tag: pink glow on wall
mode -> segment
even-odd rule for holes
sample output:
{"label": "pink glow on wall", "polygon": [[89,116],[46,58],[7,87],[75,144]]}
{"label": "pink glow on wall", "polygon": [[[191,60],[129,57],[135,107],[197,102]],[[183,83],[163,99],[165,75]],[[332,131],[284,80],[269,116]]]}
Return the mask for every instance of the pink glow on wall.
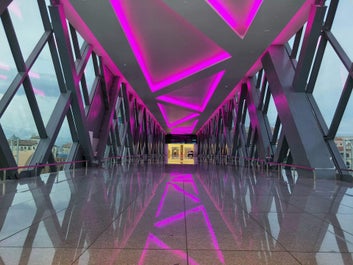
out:
{"label": "pink glow on wall", "polygon": [[37,89],[33,87],[33,89],[34,93],[40,96],[45,97],[46,95],[44,94],[46,93],[41,90]]}
{"label": "pink glow on wall", "polygon": [[28,76],[36,79],[40,79],[40,74],[32,71],[29,71],[28,75],[30,75]]}
{"label": "pink glow on wall", "polygon": [[[128,16],[125,5],[128,5],[126,1],[123,6],[122,1],[116,0],[111,0],[111,4],[122,27],[137,61],[139,64],[149,86],[152,92],[154,92],[186,78],[194,74],[221,62],[230,58],[231,57],[228,53],[212,43],[210,47],[213,50],[206,55],[203,59],[196,58],[191,64],[191,62],[187,65],[180,65],[178,69],[174,69],[172,73],[170,73],[165,76],[159,76],[151,71],[151,67],[148,62],[151,56],[143,45],[144,39],[140,40],[136,29],[136,25],[132,24]],[[208,45],[211,41],[204,36],[204,45]],[[154,4],[158,3],[158,6],[164,5],[162,1],[155,0]],[[188,24],[189,29],[196,32],[192,25]],[[181,24],[185,27],[186,21],[181,20]],[[197,35],[202,34],[198,30]],[[179,15],[178,20],[182,18]]]}
{"label": "pink glow on wall", "polygon": [[2,70],[9,71],[11,69],[10,66],[4,63],[0,62],[0,69]]}
{"label": "pink glow on wall", "polygon": [[7,80],[8,77],[4,75],[0,74],[0,79],[5,80]]}
{"label": "pink glow on wall", "polygon": [[244,38],[254,19],[262,3],[262,0],[236,0],[238,1],[230,0],[207,0],[208,4],[212,7],[236,34],[241,38]]}
{"label": "pink glow on wall", "polygon": [[23,18],[22,12],[18,4],[18,2],[17,4],[14,0],[9,6],[8,9],[20,19],[22,20]]}
{"label": "pink glow on wall", "polygon": [[202,105],[200,105],[183,100],[181,100],[175,97],[165,94],[167,95],[162,95],[158,97],[157,96],[157,100],[163,101],[171,104],[178,105],[178,106],[190,109],[201,112],[203,112],[217,87],[223,76],[225,72],[226,71],[222,71],[217,74],[216,74],[209,87],[207,90],[206,95],[201,104]]}
{"label": "pink glow on wall", "polygon": [[154,244],[160,249],[166,250],[170,251],[173,255],[177,256],[182,259],[186,261],[188,260],[191,265],[196,265],[200,264],[198,263],[193,259],[189,256],[188,258],[187,256],[187,255],[184,251],[172,249],[171,247],[157,237],[151,233],[150,233],[146,241],[146,243],[142,252],[138,265],[143,265],[150,245]]}

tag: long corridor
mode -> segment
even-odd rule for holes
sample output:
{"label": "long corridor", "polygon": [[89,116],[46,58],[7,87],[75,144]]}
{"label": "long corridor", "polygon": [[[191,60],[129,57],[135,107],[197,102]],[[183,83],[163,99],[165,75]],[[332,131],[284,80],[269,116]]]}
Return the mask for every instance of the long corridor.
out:
{"label": "long corridor", "polygon": [[194,166],[137,164],[118,165],[108,169],[96,169],[69,171],[49,174],[19,182],[11,180],[1,184],[0,241],[0,264],[10,265],[49,264],[106,265],[110,264],[193,265],[240,264],[244,265],[269,264],[291,264],[344,265],[353,264],[353,189],[344,182],[312,179],[301,177],[295,172],[274,172],[268,176],[265,171],[231,166],[204,164]]}

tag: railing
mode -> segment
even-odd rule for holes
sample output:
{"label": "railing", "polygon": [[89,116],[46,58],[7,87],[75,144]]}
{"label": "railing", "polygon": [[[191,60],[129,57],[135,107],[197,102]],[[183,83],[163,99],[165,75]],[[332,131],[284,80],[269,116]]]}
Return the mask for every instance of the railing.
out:
{"label": "railing", "polygon": [[79,163],[84,163],[85,165],[86,171],[87,173],[88,164],[88,160],[77,160],[79,161],[74,161],[60,162],[44,164],[28,165],[13,167],[4,168],[0,168],[0,172],[4,174],[3,175],[2,181],[5,181],[7,178],[7,172],[12,171],[17,171],[18,174],[20,170],[25,170],[23,169],[27,170],[25,171],[34,170],[34,176],[37,176],[38,172],[38,169],[41,168],[65,165],[72,164],[73,166],[73,170],[75,170],[75,165]]}

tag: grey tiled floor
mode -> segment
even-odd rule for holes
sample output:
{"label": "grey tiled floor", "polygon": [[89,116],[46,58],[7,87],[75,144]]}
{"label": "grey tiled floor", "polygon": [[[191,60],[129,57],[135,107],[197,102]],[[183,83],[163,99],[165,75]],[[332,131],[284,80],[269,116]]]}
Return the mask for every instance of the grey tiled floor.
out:
{"label": "grey tiled floor", "polygon": [[273,176],[252,169],[221,165],[170,166],[166,165],[135,165],[90,170],[86,173],[80,170],[55,173],[23,181],[9,181],[0,185],[0,264],[12,265],[47,264],[75,264],[79,265],[98,264],[139,264],[165,265],[200,264],[291,264],[342,265],[353,264],[353,190],[347,183],[331,180],[315,180],[299,176],[293,172],[282,172],[281,177],[274,171]]}

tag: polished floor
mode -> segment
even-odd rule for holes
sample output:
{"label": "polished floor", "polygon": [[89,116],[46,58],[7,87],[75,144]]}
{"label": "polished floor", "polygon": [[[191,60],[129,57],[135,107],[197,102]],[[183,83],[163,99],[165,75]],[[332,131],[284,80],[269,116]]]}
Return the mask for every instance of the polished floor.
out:
{"label": "polished floor", "polygon": [[0,183],[0,264],[12,265],[69,264],[81,265],[96,264],[140,265],[145,264],[157,265],[236,264],[293,264],[342,265],[353,264],[353,190],[346,182],[319,180],[298,176],[296,172],[269,173],[231,166],[203,165],[188,166],[152,165],[135,165],[119,165],[109,169],[93,169],[61,172],[42,176],[38,178]]}

